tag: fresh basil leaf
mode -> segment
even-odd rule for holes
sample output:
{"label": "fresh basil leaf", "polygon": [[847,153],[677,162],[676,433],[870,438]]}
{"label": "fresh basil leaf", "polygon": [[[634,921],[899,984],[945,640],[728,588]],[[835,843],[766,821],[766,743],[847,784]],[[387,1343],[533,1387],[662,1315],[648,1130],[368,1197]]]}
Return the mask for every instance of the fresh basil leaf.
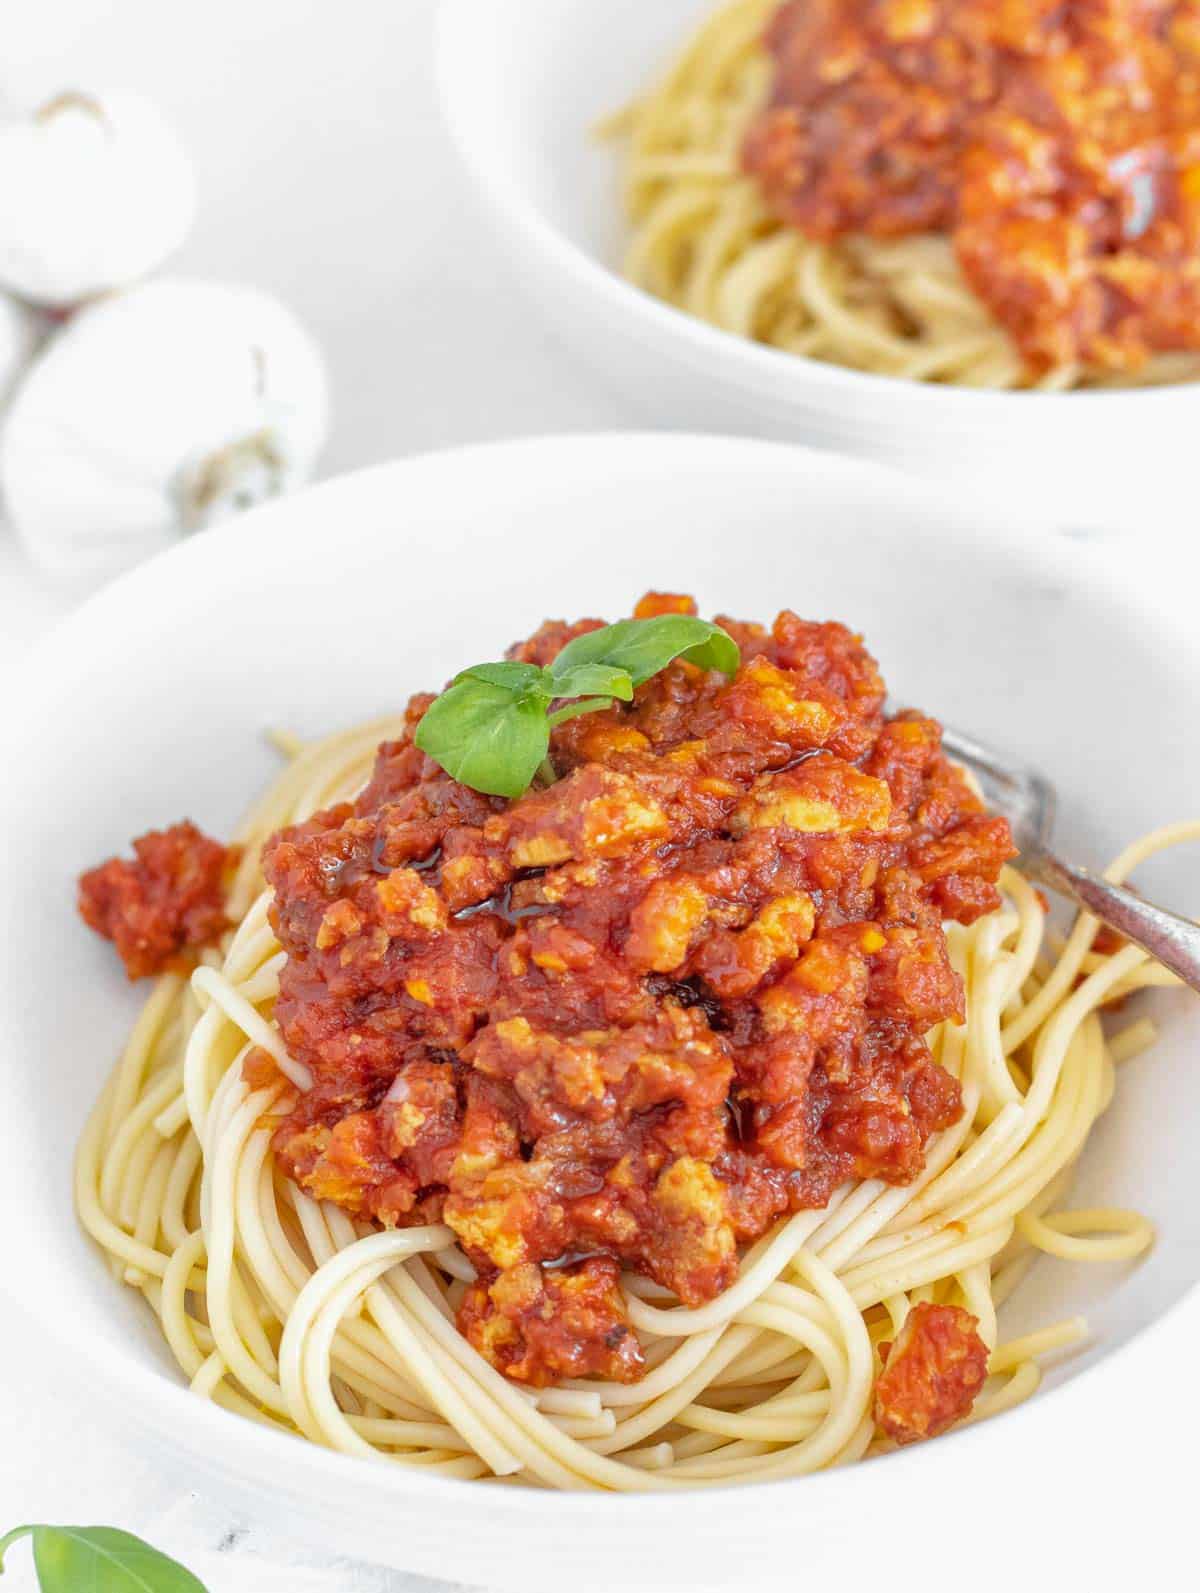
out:
{"label": "fresh basil leaf", "polygon": [[556,679],[583,664],[603,664],[625,670],[637,687],[679,657],[705,670],[716,669],[731,677],[737,670],[741,658],[736,644],[728,634],[708,621],[686,615],[664,615],[642,620],[628,620],[576,637],[560,652],[551,668]]}
{"label": "fresh basil leaf", "polygon": [[[516,799],[527,790],[540,769],[547,781],[554,779],[548,756],[550,730],[555,726],[581,714],[603,711],[615,700],[630,701],[636,687],[678,658],[732,676],[740,663],[739,649],[727,633],[707,621],[684,615],[664,615],[642,620],[627,620],[575,638],[547,670],[515,659],[477,665],[461,673],[429,708],[416,729],[415,744],[455,779],[481,792]],[[550,702],[562,698],[565,705],[551,714]]]}
{"label": "fresh basil leaf", "polygon": [[544,701],[537,697],[517,697],[508,688],[469,676],[461,677],[430,706],[417,727],[414,743],[455,779],[478,791],[514,799],[524,794],[548,751],[549,730]]}
{"label": "fresh basil leaf", "polygon": [[553,683],[553,695],[564,699],[591,696],[601,696],[628,701],[632,699],[634,687],[631,677],[625,669],[606,664],[582,663],[561,672],[552,666],[549,673]]}
{"label": "fresh basil leaf", "polygon": [[204,1586],[190,1571],[133,1535],[110,1527],[59,1527],[40,1525],[19,1527],[0,1540],[0,1569],[2,1573],[4,1551],[22,1536],[31,1536],[35,1566],[42,1593],[136,1593],[206,1593]]}
{"label": "fresh basil leaf", "polygon": [[507,660],[494,663],[486,663],[470,667],[455,677],[455,683],[470,678],[511,690],[515,695],[533,694],[548,700],[557,694],[553,688],[547,671],[529,663]]}
{"label": "fresh basil leaf", "polygon": [[613,706],[613,699],[608,697],[575,700],[548,715],[548,722],[552,728],[578,717],[607,710]]}

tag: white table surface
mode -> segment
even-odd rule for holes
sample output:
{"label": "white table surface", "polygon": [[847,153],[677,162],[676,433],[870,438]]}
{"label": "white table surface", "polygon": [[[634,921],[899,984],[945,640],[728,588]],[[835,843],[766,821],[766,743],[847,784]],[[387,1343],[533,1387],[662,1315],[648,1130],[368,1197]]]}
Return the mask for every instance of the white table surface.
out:
{"label": "white table surface", "polygon": [[[320,339],[331,364],[336,427],[322,466],[326,475],[428,448],[507,435],[639,424],[623,402],[596,387],[509,284],[440,128],[428,67],[434,0],[215,0],[188,7],[167,0],[40,0],[6,8],[0,87],[22,94],[119,83],[156,97],[195,154],[201,185],[200,221],[176,264],[180,271],[255,283],[284,297]],[[381,1593],[443,1586],[400,1573],[324,1560],[169,1484],[110,1428],[89,1422],[87,1409],[56,1399],[53,1367],[39,1379],[39,1346],[21,1323],[0,1318],[0,1531],[22,1519],[117,1523],[181,1557],[217,1593]],[[0,527],[0,666],[9,680],[19,675],[22,650],[78,599],[39,583]],[[27,1549],[17,1547],[4,1585],[16,1593],[35,1586]]]}

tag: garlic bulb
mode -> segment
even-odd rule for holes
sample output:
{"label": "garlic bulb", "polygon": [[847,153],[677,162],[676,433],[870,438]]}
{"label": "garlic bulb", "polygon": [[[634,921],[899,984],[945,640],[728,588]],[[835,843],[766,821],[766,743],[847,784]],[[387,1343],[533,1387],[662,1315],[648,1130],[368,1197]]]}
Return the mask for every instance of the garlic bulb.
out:
{"label": "garlic bulb", "polygon": [[0,292],[0,409],[4,405],[33,355],[42,334],[40,318],[26,306]]}
{"label": "garlic bulb", "polygon": [[39,305],[65,306],[141,278],[161,264],[186,237],[196,210],[195,182],[190,162],[173,134],[152,105],[134,96],[116,95],[102,98],[66,91],[21,119],[0,120],[0,286]]}
{"label": "garlic bulb", "polygon": [[224,515],[287,491],[308,478],[327,434],[328,412],[324,366],[315,344],[282,305],[258,291],[213,283],[166,279],[152,282],[82,309],[51,339],[15,393],[0,440],[0,485],[10,517],[34,560],[50,573],[95,577],[129,565]]}

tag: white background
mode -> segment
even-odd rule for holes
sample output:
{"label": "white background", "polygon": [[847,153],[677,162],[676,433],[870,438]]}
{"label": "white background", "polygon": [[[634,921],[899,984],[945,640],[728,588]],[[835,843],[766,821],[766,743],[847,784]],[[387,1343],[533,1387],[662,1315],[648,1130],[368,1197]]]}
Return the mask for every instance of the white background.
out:
{"label": "white background", "polygon": [[[257,284],[284,297],[321,341],[331,365],[335,429],[322,469],[327,474],[433,447],[514,434],[637,425],[637,418],[554,343],[502,268],[440,127],[430,73],[430,36],[435,0],[12,0],[5,10],[0,88],[21,96],[118,84],[152,95],[170,116],[195,157],[200,177],[200,220],[175,269]],[[436,1585],[385,1570],[328,1562],[220,1511],[197,1494],[178,1494],[83,1408],[58,1394],[55,1368],[20,1323],[0,1319],[0,1531],[22,1519],[117,1523],[180,1556],[215,1593],[390,1593]],[[74,600],[36,581],[0,528],[0,664],[9,682],[19,678],[21,650]],[[4,1586],[17,1593],[35,1586],[26,1548],[17,1547]],[[985,1566],[942,1569],[980,1591],[988,1586]]]}
{"label": "white background", "polygon": [[[415,451],[506,435],[629,425],[633,418],[552,343],[537,316],[503,273],[441,128],[430,72],[432,0],[26,0],[2,0],[0,90],[23,98],[62,88],[121,85],[154,97],[195,156],[200,186],[200,219],[172,270],[257,284],[284,297],[322,343],[331,367],[335,429],[321,469],[327,475]],[[54,1368],[18,1323],[0,1320],[0,1531],[23,1519],[120,1524],[180,1556],[215,1593],[386,1593],[435,1587],[422,1579],[327,1561],[230,1518],[197,1495],[179,1496],[114,1436],[90,1424],[87,1412],[56,1397]],[[8,534],[0,529],[0,664],[8,681],[19,677],[21,652],[73,599],[34,580]],[[15,1547],[3,1585],[17,1593],[35,1586],[26,1547]]]}

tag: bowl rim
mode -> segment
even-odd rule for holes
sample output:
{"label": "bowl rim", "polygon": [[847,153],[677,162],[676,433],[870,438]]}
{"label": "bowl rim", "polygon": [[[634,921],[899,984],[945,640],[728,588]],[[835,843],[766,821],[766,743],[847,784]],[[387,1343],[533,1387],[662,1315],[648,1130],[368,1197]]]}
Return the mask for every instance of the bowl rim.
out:
{"label": "bowl rim", "polygon": [[[663,474],[678,474],[680,462],[699,451],[708,461],[719,451],[732,463],[785,459],[826,477],[853,476],[933,511],[922,534],[945,542],[950,534],[938,518],[964,495],[872,462],[793,444],[713,434],[618,432],[537,436],[442,449],[347,473],[265,506],[165,551],[110,583],[58,623],[26,656],[24,676],[40,685],[2,728],[0,747],[21,741],[22,726],[37,713],[39,693],[60,687],[62,638],[104,626],[110,611],[125,612],[129,598],[160,586],[164,570],[177,577],[194,565],[221,563],[250,530],[284,526],[297,513],[336,521],[338,503],[405,492],[408,482],[422,474],[469,480],[496,460],[516,465],[553,453],[560,459],[653,461]],[[312,1483],[356,1480],[358,1496],[456,1501],[480,1497],[474,1484],[360,1460],[241,1419],[113,1344],[94,1340],[85,1329],[35,1307],[0,1268],[0,1295],[9,1299],[63,1351],[68,1366],[87,1371],[104,1399],[120,1399],[127,1419],[203,1469],[281,1479],[279,1493],[302,1492]],[[1141,1402],[1173,1357],[1157,1353],[1160,1343],[1181,1343],[1186,1323],[1200,1321],[1200,1276],[1169,1306],[1076,1376],[1014,1410],[948,1435],[950,1441],[889,1455],[885,1466],[851,1467],[764,1482],[720,1484],[714,1491],[779,1501],[782,1490],[803,1485],[814,1508],[844,1492],[844,1476],[853,1475],[856,1498],[906,1477],[958,1460],[968,1464],[986,1427],[985,1455],[1027,1455],[1036,1422],[1049,1446],[1066,1432],[1071,1413],[1084,1422],[1101,1410],[1095,1374],[1103,1370],[1111,1396],[1123,1387]],[[554,1511],[583,1525],[609,1520],[703,1517],[712,1486],[676,1492],[612,1494],[581,1492],[558,1496]],[[996,514],[985,518],[983,534],[989,544],[1039,561],[1043,569],[1067,571],[1089,593],[1103,596],[1124,583],[1124,572],[1101,558],[1081,566],[1077,550],[1066,537],[1042,538]],[[522,1517],[546,1511],[546,1491],[536,1487],[490,1490],[498,1515]],[[1182,598],[1162,616],[1168,629],[1185,639],[1200,674],[1200,644],[1187,622],[1187,604]]]}
{"label": "bowl rim", "polygon": [[1061,421],[1076,425],[1089,413],[1092,419],[1119,420],[1136,407],[1139,424],[1152,418],[1145,412],[1197,397],[1200,380],[1131,388],[1083,388],[1062,392],[982,389],[865,372],[772,347],[715,326],[647,293],[565,234],[547,218],[498,158],[495,146],[472,133],[472,98],[460,76],[459,62],[481,56],[473,32],[481,12],[500,13],[505,0],[440,0],[435,17],[435,77],[443,119],[461,160],[482,196],[550,266],[573,278],[612,313],[628,317],[645,331],[688,352],[695,364],[737,366],[744,384],[763,390],[785,384],[790,399],[814,398],[813,388],[824,388],[830,400],[855,401],[873,400],[882,412],[900,401],[915,403],[928,411],[959,411],[963,420]]}

